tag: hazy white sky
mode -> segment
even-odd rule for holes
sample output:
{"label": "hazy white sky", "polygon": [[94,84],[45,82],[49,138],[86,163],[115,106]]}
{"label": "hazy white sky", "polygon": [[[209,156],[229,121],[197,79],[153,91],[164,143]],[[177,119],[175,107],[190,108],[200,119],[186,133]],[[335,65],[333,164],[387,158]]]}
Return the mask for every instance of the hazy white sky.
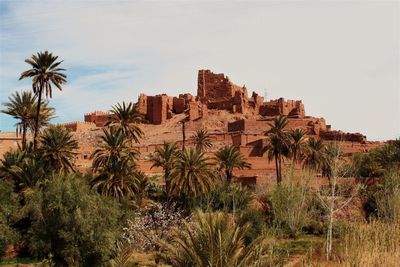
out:
{"label": "hazy white sky", "polygon": [[[364,133],[371,141],[400,137],[400,1],[394,1],[217,1],[0,1],[0,78],[1,102],[5,102],[13,91],[31,88],[29,80],[18,81],[20,73],[29,67],[22,61],[36,51],[49,50],[64,59],[64,65],[68,70],[68,82],[63,92],[54,92],[51,104],[56,108],[58,117],[55,122],[83,120],[83,113],[95,110],[106,110],[119,101],[136,101],[139,93],[143,92],[150,95],[164,92],[171,95],[187,92],[196,93],[197,81],[197,71],[204,68],[226,73],[231,80],[263,95],[266,90],[268,98],[302,99],[308,115],[325,118],[334,129]],[[13,130],[14,121],[4,115],[0,115],[0,130]]]}

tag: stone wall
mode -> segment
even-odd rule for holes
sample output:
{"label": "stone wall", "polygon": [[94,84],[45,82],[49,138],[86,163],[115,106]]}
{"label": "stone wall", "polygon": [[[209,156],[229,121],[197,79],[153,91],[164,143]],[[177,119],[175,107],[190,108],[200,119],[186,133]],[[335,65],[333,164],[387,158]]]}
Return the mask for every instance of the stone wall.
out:
{"label": "stone wall", "polygon": [[363,135],[359,133],[347,133],[340,131],[321,131],[320,133],[320,137],[325,140],[344,141],[356,142],[361,143],[365,143],[366,141],[366,136]]}
{"label": "stone wall", "polygon": [[60,125],[62,126],[68,130],[74,132],[82,132],[95,129],[97,128],[96,124],[92,122],[80,122],[76,121],[74,122],[70,122],[62,124]]}
{"label": "stone wall", "polygon": [[284,98],[280,98],[276,100],[271,100],[262,104],[259,109],[259,114],[263,116],[278,116],[280,115],[300,118],[304,118],[305,116],[305,110],[301,100],[287,100],[287,102]]}
{"label": "stone wall", "polygon": [[94,124],[98,127],[104,127],[105,124],[112,118],[112,114],[111,114],[107,112],[99,111],[93,111],[95,112],[85,114],[84,116],[84,120],[85,122],[96,123]]}

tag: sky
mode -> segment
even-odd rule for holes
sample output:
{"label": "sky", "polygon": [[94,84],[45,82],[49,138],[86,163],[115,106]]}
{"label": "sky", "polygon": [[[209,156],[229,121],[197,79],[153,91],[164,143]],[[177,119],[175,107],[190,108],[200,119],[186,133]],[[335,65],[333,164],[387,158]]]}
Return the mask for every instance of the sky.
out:
{"label": "sky", "polygon": [[[98,1],[0,1],[0,102],[4,103],[14,91],[31,90],[31,80],[17,80],[22,72],[30,68],[23,60],[40,51],[49,50],[65,61],[61,64],[67,69],[68,82],[61,93],[55,88],[49,104],[56,108],[57,116],[53,123],[83,120],[83,114],[96,110],[108,110],[113,105],[122,101],[136,101],[140,93],[151,95],[162,93],[173,95],[188,92],[195,95],[197,91],[197,73],[199,69],[208,69],[218,73],[224,72],[234,82],[271,99],[282,97],[288,99],[303,100],[307,115],[324,118],[335,129],[350,132],[361,132],[370,140],[386,140],[400,137],[400,1]],[[12,131],[16,121],[4,114],[0,114],[0,131]]]}

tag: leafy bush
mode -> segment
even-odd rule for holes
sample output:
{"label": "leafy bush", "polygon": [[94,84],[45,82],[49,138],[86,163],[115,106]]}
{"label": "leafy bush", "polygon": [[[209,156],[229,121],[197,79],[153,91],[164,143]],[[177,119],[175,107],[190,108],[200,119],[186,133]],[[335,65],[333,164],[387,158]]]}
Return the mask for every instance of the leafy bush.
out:
{"label": "leafy bush", "polygon": [[352,164],[353,172],[355,176],[362,177],[379,177],[384,175],[386,170],[392,168],[396,168],[400,167],[400,139],[393,141],[388,143],[380,147],[378,147],[365,154],[356,153],[353,157]]}
{"label": "leafy bush", "polygon": [[16,230],[12,226],[14,218],[16,212],[19,208],[18,197],[13,191],[13,186],[11,182],[1,179],[0,180],[0,193],[1,191],[0,198],[0,257],[5,253],[6,246],[13,243],[18,239],[18,234]]}
{"label": "leafy bush", "polygon": [[220,182],[208,195],[201,198],[197,199],[197,206],[204,210],[211,211],[218,211],[235,212],[243,210],[248,207],[253,198],[251,192],[245,187],[240,186],[242,185],[230,184]]}
{"label": "leafy bush", "polygon": [[28,238],[28,246],[33,255],[40,258],[44,258],[50,254],[54,256],[54,260],[58,266],[98,266],[108,260],[114,248],[116,239],[120,236],[120,226],[118,225],[121,214],[119,207],[114,201],[105,198],[90,189],[81,177],[61,175],[54,175],[43,184],[41,189],[35,187],[33,192],[28,199],[26,210],[31,219],[31,227]]}
{"label": "leafy bush", "polygon": [[308,186],[300,183],[289,182],[286,184],[281,184],[274,187],[268,197],[271,205],[269,213],[273,226],[283,230],[292,237],[296,237],[302,230],[311,216],[310,209],[311,197]]}
{"label": "leafy bush", "polygon": [[379,218],[387,222],[400,223],[400,169],[395,170],[390,170],[382,177],[382,181],[378,191],[375,194],[375,199],[376,203],[377,211]]}
{"label": "leafy bush", "polygon": [[256,239],[263,234],[263,230],[265,229],[266,223],[266,218],[265,213],[261,210],[256,208],[250,207],[247,208],[241,212],[237,220],[238,225],[243,226],[248,223],[250,223],[251,227],[244,236],[245,244],[248,245],[254,240]]}
{"label": "leafy bush", "polygon": [[251,226],[249,223],[241,226],[235,223],[232,215],[224,212],[204,213],[196,211],[192,223],[185,223],[183,227],[174,232],[175,236],[173,242],[163,242],[163,252],[162,257],[165,261],[174,266],[256,266],[276,266],[282,262],[283,254],[275,245],[273,240],[261,237],[245,247],[244,239]]}

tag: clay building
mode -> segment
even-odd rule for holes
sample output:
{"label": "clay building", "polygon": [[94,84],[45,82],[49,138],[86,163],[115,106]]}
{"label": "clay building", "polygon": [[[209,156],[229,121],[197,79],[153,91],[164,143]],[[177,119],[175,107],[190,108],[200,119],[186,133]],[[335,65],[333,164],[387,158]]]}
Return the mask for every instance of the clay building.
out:
{"label": "clay building", "polygon": [[102,127],[110,120],[112,115],[108,112],[98,111],[93,111],[95,112],[85,114],[84,117],[84,121],[89,123],[93,123],[98,127]]}

